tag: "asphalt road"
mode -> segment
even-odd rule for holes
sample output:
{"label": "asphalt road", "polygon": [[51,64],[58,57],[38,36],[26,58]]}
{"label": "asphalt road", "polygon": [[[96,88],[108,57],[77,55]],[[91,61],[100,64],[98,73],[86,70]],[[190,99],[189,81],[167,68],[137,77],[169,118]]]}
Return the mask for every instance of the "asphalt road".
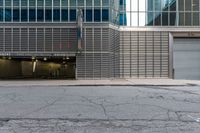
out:
{"label": "asphalt road", "polygon": [[116,87],[112,86],[92,86],[88,87],[68,86],[23,86],[13,87],[0,87],[0,133],[200,133],[200,86],[158,87],[160,86],[120,86]]}

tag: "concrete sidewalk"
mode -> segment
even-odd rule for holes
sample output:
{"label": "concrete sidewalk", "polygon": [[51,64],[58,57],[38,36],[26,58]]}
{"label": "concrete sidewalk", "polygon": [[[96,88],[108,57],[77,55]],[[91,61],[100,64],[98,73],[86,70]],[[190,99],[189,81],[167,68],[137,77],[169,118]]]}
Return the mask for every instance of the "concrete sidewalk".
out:
{"label": "concrete sidewalk", "polygon": [[163,79],[117,79],[113,80],[1,80],[0,82],[0,86],[178,86],[195,85],[200,85],[200,80],[181,80]]}

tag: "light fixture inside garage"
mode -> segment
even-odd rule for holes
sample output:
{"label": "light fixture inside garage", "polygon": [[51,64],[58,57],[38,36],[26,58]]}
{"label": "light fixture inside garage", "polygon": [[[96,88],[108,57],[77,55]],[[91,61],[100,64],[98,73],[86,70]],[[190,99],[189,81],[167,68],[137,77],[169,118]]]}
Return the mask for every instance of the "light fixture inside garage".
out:
{"label": "light fixture inside garage", "polygon": [[46,61],[47,61],[47,58],[45,56],[43,60]]}

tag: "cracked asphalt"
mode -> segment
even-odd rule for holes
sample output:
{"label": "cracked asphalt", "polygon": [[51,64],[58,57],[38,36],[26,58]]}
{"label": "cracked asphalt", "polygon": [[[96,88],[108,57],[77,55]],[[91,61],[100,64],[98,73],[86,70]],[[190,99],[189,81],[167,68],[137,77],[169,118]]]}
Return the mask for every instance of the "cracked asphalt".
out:
{"label": "cracked asphalt", "polygon": [[4,87],[0,87],[0,133],[200,133],[200,86],[81,86],[22,86],[24,85],[15,87],[10,86]]}

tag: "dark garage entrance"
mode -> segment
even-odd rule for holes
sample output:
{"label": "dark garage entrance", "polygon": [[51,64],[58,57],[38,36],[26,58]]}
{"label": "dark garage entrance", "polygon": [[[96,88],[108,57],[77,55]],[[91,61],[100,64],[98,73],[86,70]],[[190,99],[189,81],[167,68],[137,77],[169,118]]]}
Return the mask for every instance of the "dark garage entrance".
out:
{"label": "dark garage entrance", "polygon": [[75,79],[75,66],[76,58],[74,57],[56,57],[58,58],[52,57],[29,57],[25,58],[15,57],[1,57],[0,60],[0,79]]}
{"label": "dark garage entrance", "polygon": [[175,38],[174,41],[174,78],[177,79],[197,80],[200,80],[200,38]]}

